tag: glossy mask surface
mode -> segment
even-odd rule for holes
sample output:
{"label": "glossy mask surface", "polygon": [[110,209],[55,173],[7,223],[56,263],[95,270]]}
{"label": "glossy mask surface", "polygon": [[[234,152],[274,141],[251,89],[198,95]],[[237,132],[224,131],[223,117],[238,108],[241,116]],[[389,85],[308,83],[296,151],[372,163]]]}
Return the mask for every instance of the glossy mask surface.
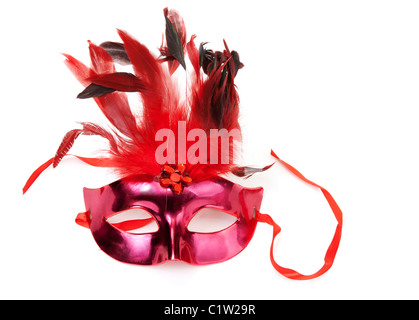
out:
{"label": "glossy mask surface", "polygon": [[[231,258],[243,250],[252,238],[257,222],[254,216],[255,209],[259,211],[262,199],[263,188],[249,189],[221,178],[194,183],[184,189],[182,193],[178,195],[172,193],[170,189],[161,187],[160,183],[146,178],[130,179],[117,181],[99,189],[84,189],[84,195],[86,208],[91,214],[90,229],[98,245],[105,253],[118,260],[130,263],[145,265],[157,264],[170,260],[180,260],[193,264],[209,264],[224,261]],[[150,213],[158,223],[158,231],[150,233],[135,234],[119,230],[106,220],[117,213],[132,208],[140,208]],[[207,207],[218,209],[229,213],[237,217],[236,221],[230,226],[222,230],[209,233],[191,232],[188,228],[189,221],[202,209]]]}

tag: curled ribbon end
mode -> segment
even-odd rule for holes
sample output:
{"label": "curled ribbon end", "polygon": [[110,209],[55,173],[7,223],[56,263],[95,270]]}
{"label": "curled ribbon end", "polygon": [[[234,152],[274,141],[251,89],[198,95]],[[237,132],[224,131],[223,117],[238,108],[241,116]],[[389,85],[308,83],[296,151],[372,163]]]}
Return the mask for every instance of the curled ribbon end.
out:
{"label": "curled ribbon end", "polygon": [[27,181],[25,185],[22,190],[23,194],[24,195],[30,187],[36,180],[43,171],[45,170],[53,163],[54,159],[55,158],[51,158],[34,171]]}
{"label": "curled ribbon end", "polygon": [[282,161],[276,154],[271,148],[271,155],[281,161]]}

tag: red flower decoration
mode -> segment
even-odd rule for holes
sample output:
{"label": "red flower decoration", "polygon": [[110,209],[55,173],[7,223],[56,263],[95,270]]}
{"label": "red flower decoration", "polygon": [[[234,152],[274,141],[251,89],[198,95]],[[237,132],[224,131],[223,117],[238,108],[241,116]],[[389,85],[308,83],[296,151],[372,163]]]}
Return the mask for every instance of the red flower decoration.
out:
{"label": "red flower decoration", "polygon": [[173,193],[178,194],[182,192],[184,187],[187,186],[192,182],[192,178],[188,176],[185,172],[185,165],[181,164],[177,165],[163,165],[160,179],[160,183],[162,187],[166,188],[170,187]]}

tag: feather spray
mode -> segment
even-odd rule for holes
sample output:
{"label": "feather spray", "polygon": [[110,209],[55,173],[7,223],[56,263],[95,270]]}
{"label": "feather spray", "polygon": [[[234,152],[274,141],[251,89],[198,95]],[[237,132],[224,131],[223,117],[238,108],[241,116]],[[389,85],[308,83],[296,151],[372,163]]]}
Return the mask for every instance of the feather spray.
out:
{"label": "feather spray", "polygon": [[[83,128],[70,130],[64,137],[51,163],[56,167],[71,148],[78,137],[84,135],[97,135],[109,141],[109,148],[102,158],[84,162],[111,167],[121,178],[136,175],[148,175],[156,177],[162,174],[162,164],[156,163],[155,152],[161,142],[155,140],[156,133],[161,129],[172,129],[178,144],[178,123],[186,123],[186,130],[201,129],[206,133],[206,143],[209,149],[215,144],[220,151],[220,140],[212,141],[210,133],[212,129],[241,130],[238,122],[239,110],[239,98],[234,81],[238,72],[243,66],[236,51],[231,51],[224,40],[224,50],[215,52],[206,48],[206,43],[200,43],[199,50],[195,44],[196,35],[192,35],[188,43],[183,19],[176,10],[165,8],[163,11],[166,24],[159,56],[154,55],[146,46],[124,31],[117,29],[121,42],[104,42],[98,46],[89,41],[91,64],[90,68],[70,55],[65,54],[65,64],[85,88],[76,98],[83,99],[93,98],[111,125],[111,132],[94,123],[81,123]],[[263,169],[238,168],[234,164],[237,151],[236,145],[241,142],[241,133],[238,139],[228,139],[228,163],[220,161],[220,154],[214,163],[208,153],[203,163],[180,162],[176,154],[176,163],[181,165],[193,181],[201,181],[230,172],[240,176],[262,171]],[[187,97],[181,100],[177,83],[172,75],[181,66],[189,75]],[[127,99],[126,92],[137,92],[142,100],[142,109],[133,113]],[[132,72],[117,72],[115,63],[132,66]],[[195,141],[186,141],[188,149]],[[185,62],[189,58],[190,66]],[[45,162],[43,170],[48,166]],[[39,175],[38,171],[33,180]]]}

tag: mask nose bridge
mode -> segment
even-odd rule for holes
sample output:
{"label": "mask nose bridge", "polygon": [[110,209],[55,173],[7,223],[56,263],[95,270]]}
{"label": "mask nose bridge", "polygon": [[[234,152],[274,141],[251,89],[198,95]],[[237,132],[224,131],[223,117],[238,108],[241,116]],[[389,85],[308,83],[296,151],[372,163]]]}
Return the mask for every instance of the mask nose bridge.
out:
{"label": "mask nose bridge", "polygon": [[176,249],[176,239],[175,235],[176,231],[176,220],[173,215],[167,215],[168,219],[168,224],[169,228],[168,229],[169,233],[168,238],[170,242],[169,244],[168,242],[168,256],[169,260],[174,260],[176,259],[175,255]]}
{"label": "mask nose bridge", "polygon": [[182,215],[183,211],[183,208],[179,208],[172,213],[170,216],[169,228],[170,232],[170,243],[169,260],[180,260],[180,244],[182,236],[186,227],[184,223]]}
{"label": "mask nose bridge", "polygon": [[183,218],[183,214],[184,210],[183,206],[177,205],[179,202],[179,198],[175,202],[173,198],[168,197],[165,208],[164,213],[166,239],[167,252],[168,260],[180,260],[180,256],[179,243],[186,228],[184,224]]}

